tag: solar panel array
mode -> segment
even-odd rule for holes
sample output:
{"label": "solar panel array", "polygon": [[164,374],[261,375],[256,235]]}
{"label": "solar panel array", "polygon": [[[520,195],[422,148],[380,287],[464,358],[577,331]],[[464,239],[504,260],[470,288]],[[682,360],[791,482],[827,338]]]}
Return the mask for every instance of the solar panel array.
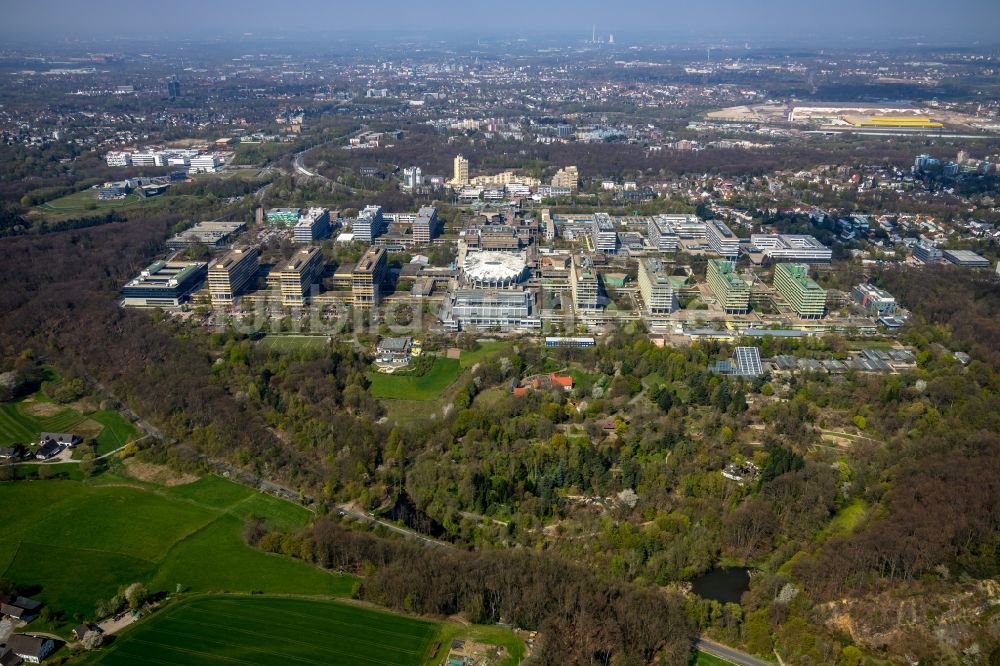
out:
{"label": "solar panel array", "polygon": [[746,377],[756,377],[763,374],[760,355],[759,348],[755,347],[736,347],[734,353],[733,360],[736,367],[736,374]]}

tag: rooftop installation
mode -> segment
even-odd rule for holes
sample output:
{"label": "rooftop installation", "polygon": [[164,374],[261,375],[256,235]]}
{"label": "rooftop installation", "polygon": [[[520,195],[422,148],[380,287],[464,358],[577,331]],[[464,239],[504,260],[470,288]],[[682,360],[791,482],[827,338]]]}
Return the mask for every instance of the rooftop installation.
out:
{"label": "rooftop installation", "polygon": [[524,258],[520,255],[501,252],[485,252],[471,252],[466,255],[463,267],[466,282],[471,285],[482,287],[507,287],[517,284],[523,278],[526,265]]}

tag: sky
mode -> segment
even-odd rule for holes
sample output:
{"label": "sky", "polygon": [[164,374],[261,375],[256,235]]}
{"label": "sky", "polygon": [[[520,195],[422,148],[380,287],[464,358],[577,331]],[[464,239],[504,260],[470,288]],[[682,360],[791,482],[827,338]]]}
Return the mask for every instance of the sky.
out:
{"label": "sky", "polygon": [[461,34],[479,37],[535,35],[589,36],[594,24],[601,35],[614,34],[618,43],[641,39],[698,41],[702,39],[754,40],[777,46],[783,41],[831,46],[841,43],[872,43],[880,40],[917,39],[929,42],[1000,42],[1000,0],[741,0],[504,0],[498,3],[475,0],[293,0],[171,0],[150,2],[131,0],[0,0],[0,35],[9,40],[54,40],[115,37],[193,37],[311,33],[329,36],[375,32],[399,32],[432,39]]}

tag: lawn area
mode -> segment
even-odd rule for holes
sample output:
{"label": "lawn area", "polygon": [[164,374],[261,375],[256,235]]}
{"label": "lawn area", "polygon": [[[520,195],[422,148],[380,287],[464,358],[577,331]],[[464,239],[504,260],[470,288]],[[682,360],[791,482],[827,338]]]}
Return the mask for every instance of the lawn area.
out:
{"label": "lawn area", "polygon": [[272,593],[347,596],[355,579],[330,573],[297,560],[265,553],[247,546],[242,539],[243,518],[253,514],[285,528],[307,525],[310,514],[306,509],[211,475],[192,483],[168,488],[106,473],[86,481],[53,480],[0,483],[0,506],[8,508],[3,524],[5,537],[0,543],[0,574],[50,606],[55,619],[48,626],[29,628],[65,634],[82,619],[92,620],[97,600],[111,598],[121,585],[144,581],[153,592],[174,592],[178,584],[188,591],[266,591]]}
{"label": "lawn area", "polygon": [[460,357],[460,364],[463,369],[474,365],[485,360],[488,360],[503,352],[511,351],[514,346],[512,342],[501,340],[495,341],[487,341],[479,342],[477,349],[470,351],[462,351]]}
{"label": "lawn area", "polygon": [[89,418],[103,425],[103,429],[95,441],[96,455],[103,455],[123,446],[129,442],[140,437],[141,433],[118,412],[110,411],[100,411],[90,414]]}
{"label": "lawn area", "polygon": [[287,335],[267,335],[256,343],[263,347],[281,353],[288,353],[305,349],[314,349],[326,347],[328,339],[327,336]]}
{"label": "lawn area", "polygon": [[[466,638],[507,647],[511,655],[502,666],[513,666],[523,658],[523,644],[508,630],[501,628],[444,624],[336,601],[272,597],[208,596],[181,601],[127,631],[107,649],[93,656],[88,663],[109,666],[154,663],[163,666],[212,666],[223,663],[252,664],[266,666],[294,663],[323,665],[370,664],[390,666],[420,666],[441,664],[453,638]],[[434,643],[441,643],[437,655],[431,659],[430,653]]]}
{"label": "lawn area", "polygon": [[147,200],[136,194],[130,194],[120,200],[98,200],[96,190],[88,189],[46,202],[35,209],[45,213],[56,212],[91,212],[104,211],[144,204]]}
{"label": "lawn area", "polygon": [[6,445],[16,443],[26,443],[35,441],[39,432],[35,419],[21,412],[19,408],[19,403],[1,403],[0,408],[0,444]]}
{"label": "lawn area", "polygon": [[432,400],[438,398],[458,378],[462,371],[460,361],[455,359],[439,358],[435,359],[434,364],[428,372],[421,376],[391,375],[376,373],[370,375],[371,384],[370,391],[374,397],[379,398],[410,400]]}

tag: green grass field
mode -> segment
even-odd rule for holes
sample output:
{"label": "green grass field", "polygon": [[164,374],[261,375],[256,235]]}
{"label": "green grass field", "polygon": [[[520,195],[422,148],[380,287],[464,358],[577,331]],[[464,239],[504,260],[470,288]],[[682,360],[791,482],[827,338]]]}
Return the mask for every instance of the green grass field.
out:
{"label": "green grass field", "polygon": [[0,574],[48,604],[57,616],[47,629],[64,634],[82,619],[93,619],[96,601],[113,597],[119,586],[142,581],[153,591],[173,592],[178,588],[194,592],[265,592],[333,596],[349,595],[354,578],[332,574],[300,561],[255,550],[242,542],[243,519],[253,514],[289,530],[307,525],[311,515],[308,510],[214,476],[169,488],[105,474],[85,482],[62,480],[1,483],[0,506],[5,507],[4,539],[0,541]]}
{"label": "green grass field", "polygon": [[429,371],[421,376],[398,376],[376,373],[370,375],[371,382],[370,391],[375,398],[411,400],[432,400],[438,398],[448,387],[452,385],[462,372],[460,361],[455,359],[437,358]]}
{"label": "green grass field", "polygon": [[26,443],[35,441],[40,430],[33,418],[21,412],[17,403],[1,403],[0,408],[0,444]]}
{"label": "green grass field", "polygon": [[421,666],[428,662],[429,651],[440,633],[440,624],[382,612],[339,602],[282,598],[208,597],[190,600],[171,607],[130,631],[92,663],[110,666],[141,664],[193,666],[233,663],[266,666],[292,663],[313,664],[383,664],[387,666]]}
{"label": "green grass field", "polygon": [[281,353],[287,353],[307,349],[323,348],[327,345],[328,339],[326,336],[286,335],[268,335],[261,339],[258,344],[263,347]]}
{"label": "green grass field", "polygon": [[136,194],[129,194],[124,199],[103,201],[98,199],[96,190],[88,189],[40,204],[36,209],[45,213],[103,211],[139,205],[147,201]]}
{"label": "green grass field", "polygon": [[141,433],[118,412],[110,411],[93,412],[87,417],[105,426],[95,441],[96,455],[102,455],[121,447],[130,441],[140,437]]}
{"label": "green grass field", "polygon": [[513,346],[512,342],[501,340],[479,342],[477,349],[470,351],[462,351],[460,358],[460,364],[463,369],[474,365],[485,360],[489,360],[495,356],[504,352],[512,352]]}

